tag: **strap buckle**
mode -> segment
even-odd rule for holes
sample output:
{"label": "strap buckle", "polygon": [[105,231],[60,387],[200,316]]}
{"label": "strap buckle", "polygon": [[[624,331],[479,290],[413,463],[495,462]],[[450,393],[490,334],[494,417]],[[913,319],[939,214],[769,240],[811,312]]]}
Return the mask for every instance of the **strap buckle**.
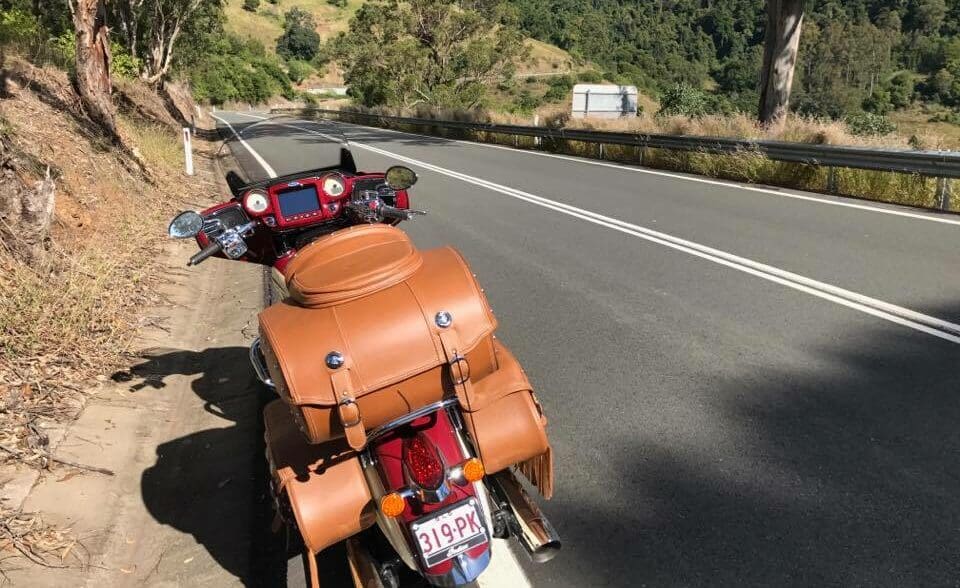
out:
{"label": "strap buckle", "polygon": [[345,422],[343,419],[343,410],[340,410],[342,426],[346,428],[357,426],[362,422],[362,417],[358,406],[355,399],[351,397],[345,397],[339,403],[339,407],[346,407],[353,405],[356,409],[356,419],[352,422]]}
{"label": "strap buckle", "polygon": [[[470,366],[465,356],[461,355],[458,350],[454,350],[453,356],[449,362],[452,380],[454,385],[458,386],[463,385],[470,380]],[[457,366],[459,378],[455,377],[454,372],[454,366]]]}

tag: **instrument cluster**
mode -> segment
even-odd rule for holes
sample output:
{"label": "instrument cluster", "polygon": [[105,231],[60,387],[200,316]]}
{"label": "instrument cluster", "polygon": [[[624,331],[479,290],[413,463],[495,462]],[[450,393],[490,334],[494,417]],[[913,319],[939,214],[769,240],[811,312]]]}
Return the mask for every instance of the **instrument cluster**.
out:
{"label": "instrument cluster", "polygon": [[387,186],[383,174],[346,175],[336,171],[318,176],[307,177],[250,190],[243,195],[241,202],[244,209],[251,217],[259,219],[265,226],[281,231],[314,226],[339,218],[350,198],[377,195],[388,205],[405,209],[408,205],[405,191],[396,191]]}

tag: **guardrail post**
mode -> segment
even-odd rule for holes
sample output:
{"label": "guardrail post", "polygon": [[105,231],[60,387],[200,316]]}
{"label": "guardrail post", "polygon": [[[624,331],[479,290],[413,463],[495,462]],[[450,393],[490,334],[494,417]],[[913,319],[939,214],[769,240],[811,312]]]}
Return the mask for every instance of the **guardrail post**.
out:
{"label": "guardrail post", "polygon": [[949,210],[950,208],[951,188],[950,179],[941,177],[936,179],[936,197],[939,210]]}
{"label": "guardrail post", "polygon": [[828,167],[827,190],[828,193],[834,194],[838,191],[837,184],[837,168],[833,166]]}
{"label": "guardrail post", "polygon": [[599,156],[598,158],[602,160],[603,158],[604,160],[604,144],[599,142],[598,146]]}

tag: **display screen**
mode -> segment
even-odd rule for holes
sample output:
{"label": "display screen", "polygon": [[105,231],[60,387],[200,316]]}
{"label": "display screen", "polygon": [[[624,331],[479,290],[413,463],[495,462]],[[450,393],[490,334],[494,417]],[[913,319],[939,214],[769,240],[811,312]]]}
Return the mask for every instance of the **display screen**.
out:
{"label": "display screen", "polygon": [[280,211],[282,216],[287,217],[319,210],[320,205],[316,188],[312,185],[282,192],[278,196]]}

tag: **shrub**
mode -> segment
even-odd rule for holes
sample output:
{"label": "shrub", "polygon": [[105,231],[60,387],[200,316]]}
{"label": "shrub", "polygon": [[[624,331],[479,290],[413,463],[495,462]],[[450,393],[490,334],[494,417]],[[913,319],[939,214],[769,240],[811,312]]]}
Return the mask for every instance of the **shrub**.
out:
{"label": "shrub", "polygon": [[242,6],[244,10],[251,12],[256,12],[260,4],[260,0],[244,0]]}
{"label": "shrub", "polygon": [[567,75],[563,75],[550,78],[548,82],[549,87],[543,98],[549,102],[558,102],[566,100],[570,98],[571,92],[574,85],[573,79]]}
{"label": "shrub", "polygon": [[0,43],[7,44],[24,44],[33,42],[38,39],[41,28],[36,18],[31,14],[18,9],[0,10]]}
{"label": "shrub", "polygon": [[295,7],[284,14],[284,32],[277,41],[277,53],[286,59],[297,59],[305,61],[312,61],[317,55],[320,48],[320,37],[317,32],[312,14],[302,9]]}
{"label": "shrub", "polygon": [[579,82],[586,83],[601,83],[603,79],[602,75],[598,72],[592,70],[588,70],[578,74],[578,78]]}
{"label": "shrub", "polygon": [[327,0],[327,3],[338,8],[345,8],[347,5],[347,0]]}
{"label": "shrub", "polygon": [[315,69],[307,62],[299,60],[292,60],[287,63],[287,74],[290,80],[295,83],[300,83],[314,73]]}
{"label": "shrub", "polygon": [[846,123],[851,133],[860,136],[877,136],[889,134],[896,130],[896,125],[884,116],[867,112],[850,115],[846,119]]}
{"label": "shrub", "polygon": [[863,100],[862,106],[865,111],[879,115],[886,115],[893,109],[893,105],[890,92],[885,89],[879,87],[874,89],[873,93]]}
{"label": "shrub", "polygon": [[666,91],[661,98],[661,107],[657,115],[671,116],[678,115],[696,118],[702,117],[708,113],[708,101],[706,93],[685,83],[678,83],[672,88]]}

